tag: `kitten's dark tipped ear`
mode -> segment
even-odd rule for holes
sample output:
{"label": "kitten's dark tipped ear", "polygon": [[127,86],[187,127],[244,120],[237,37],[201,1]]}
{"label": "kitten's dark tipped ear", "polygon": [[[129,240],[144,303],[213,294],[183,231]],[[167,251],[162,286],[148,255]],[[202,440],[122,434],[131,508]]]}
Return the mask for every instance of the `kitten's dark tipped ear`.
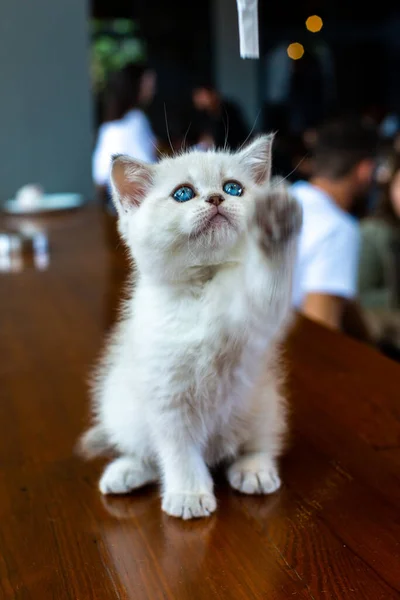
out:
{"label": "kitten's dark tipped ear", "polygon": [[270,134],[266,135],[261,135],[239,152],[240,159],[249,169],[255,182],[260,185],[267,183],[270,177],[271,169],[271,152],[274,134]]}
{"label": "kitten's dark tipped ear", "polygon": [[139,206],[152,183],[153,169],[151,165],[136,160],[124,155],[116,155],[112,157],[111,178],[114,202],[119,212],[121,209],[126,213],[130,208]]}

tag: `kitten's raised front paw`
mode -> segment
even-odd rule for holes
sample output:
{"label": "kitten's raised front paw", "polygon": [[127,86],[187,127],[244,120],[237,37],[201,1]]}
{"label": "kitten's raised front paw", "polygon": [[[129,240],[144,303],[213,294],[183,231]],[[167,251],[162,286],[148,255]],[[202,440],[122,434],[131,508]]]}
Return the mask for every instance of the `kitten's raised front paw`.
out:
{"label": "kitten's raised front paw", "polygon": [[281,482],[276,466],[272,462],[260,460],[251,456],[248,457],[244,456],[231,465],[227,471],[227,475],[230,485],[235,489],[246,494],[272,494],[280,488]]}
{"label": "kitten's raised front paw", "polygon": [[293,236],[299,233],[302,225],[302,209],[298,202],[290,195],[286,186],[282,183],[276,184],[271,183],[271,187],[264,198],[257,201],[255,211],[255,218],[260,237],[260,243],[264,250],[269,253],[274,251],[285,245]]}
{"label": "kitten's raised front paw", "polygon": [[104,471],[99,483],[99,488],[102,494],[126,494],[132,491],[156,480],[158,474],[149,466],[144,465],[135,459],[130,457],[120,457],[108,465]]}
{"label": "kitten's raised front paw", "polygon": [[217,505],[215,496],[212,494],[203,493],[205,494],[166,493],[163,498],[162,505],[162,509],[171,516],[182,518],[186,520],[194,518],[207,517],[211,515],[216,509]]}

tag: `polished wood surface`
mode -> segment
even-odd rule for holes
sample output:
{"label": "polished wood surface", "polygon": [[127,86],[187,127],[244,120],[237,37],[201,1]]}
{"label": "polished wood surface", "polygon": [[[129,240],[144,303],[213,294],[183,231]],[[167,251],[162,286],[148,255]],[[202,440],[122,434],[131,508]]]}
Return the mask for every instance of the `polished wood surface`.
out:
{"label": "polished wood surface", "polygon": [[245,497],[232,492],[221,478],[217,485],[218,513],[208,520],[184,523],[161,514],[158,490],[151,488],[123,498],[102,498],[96,489],[102,462],[84,463],[72,453],[74,444],[88,418],[87,375],[115,315],[115,308],[126,270],[123,250],[114,233],[114,221],[91,208],[42,220],[50,238],[50,261],[46,269],[35,270],[30,263],[18,273],[0,273],[0,596],[1,600],[146,600],[350,599],[391,600],[400,596],[400,367],[371,350],[308,322],[300,322],[294,331],[287,349],[293,432],[290,450],[282,462],[283,489],[271,497]]}

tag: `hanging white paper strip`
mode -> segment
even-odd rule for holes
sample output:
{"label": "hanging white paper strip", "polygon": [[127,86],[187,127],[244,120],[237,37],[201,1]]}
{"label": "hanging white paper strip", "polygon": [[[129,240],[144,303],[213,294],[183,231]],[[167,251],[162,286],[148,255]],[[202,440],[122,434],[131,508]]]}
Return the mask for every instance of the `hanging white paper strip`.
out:
{"label": "hanging white paper strip", "polygon": [[258,0],[237,0],[237,4],[239,21],[240,54],[241,58],[259,58],[259,45],[258,22]]}

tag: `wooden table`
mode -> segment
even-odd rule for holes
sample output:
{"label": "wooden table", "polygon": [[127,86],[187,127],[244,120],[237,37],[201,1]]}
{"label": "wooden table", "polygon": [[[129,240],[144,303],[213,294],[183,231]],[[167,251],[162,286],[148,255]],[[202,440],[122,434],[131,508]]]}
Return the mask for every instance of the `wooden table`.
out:
{"label": "wooden table", "polygon": [[222,481],[216,486],[220,509],[212,519],[186,523],[162,515],[157,490],[149,489],[124,498],[102,498],[96,489],[101,463],[84,463],[72,453],[75,440],[87,422],[88,402],[85,380],[112,320],[126,266],[121,247],[117,245],[112,222],[93,208],[79,212],[55,216],[45,221],[51,241],[50,265],[41,271],[28,267],[20,272],[0,275],[0,599],[13,600],[134,600],[286,599],[400,599],[400,368],[369,349],[308,322],[301,322],[294,332],[288,350],[293,428],[292,446],[282,465],[284,486],[278,494],[267,498],[239,496]]}

